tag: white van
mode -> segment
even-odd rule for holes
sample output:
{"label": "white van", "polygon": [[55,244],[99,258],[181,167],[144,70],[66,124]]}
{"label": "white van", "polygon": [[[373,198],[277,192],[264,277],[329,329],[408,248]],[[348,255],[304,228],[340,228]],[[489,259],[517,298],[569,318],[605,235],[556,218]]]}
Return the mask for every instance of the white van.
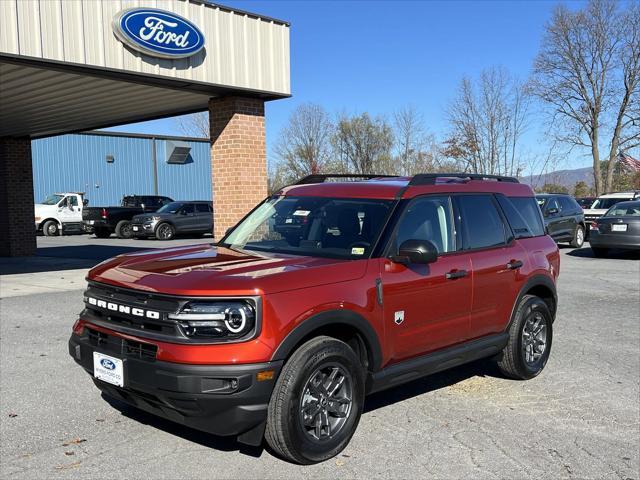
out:
{"label": "white van", "polygon": [[43,202],[35,204],[35,225],[36,231],[42,231],[45,236],[55,236],[67,233],[82,233],[82,208],[88,204],[87,200],[83,198],[84,192],[67,192],[65,193],[56,193],[47,197]]}

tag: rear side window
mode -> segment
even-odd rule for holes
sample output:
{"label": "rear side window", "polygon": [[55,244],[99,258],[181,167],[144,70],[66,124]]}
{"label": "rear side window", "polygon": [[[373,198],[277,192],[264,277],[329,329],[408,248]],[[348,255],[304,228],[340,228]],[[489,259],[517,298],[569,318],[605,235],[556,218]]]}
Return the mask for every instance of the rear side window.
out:
{"label": "rear side window", "polygon": [[[543,234],[544,230],[542,226],[539,210],[533,198],[508,198],[502,195],[497,195],[497,199],[510,225],[516,239],[533,237]],[[514,200],[529,206],[521,211],[514,204]],[[528,202],[520,202],[520,200],[528,200]],[[524,218],[529,216],[532,218]]]}
{"label": "rear side window", "polygon": [[[530,236],[541,236],[545,234],[544,225],[540,210],[534,198],[530,197],[509,197],[508,200],[515,208],[525,222],[531,234]],[[505,213],[510,222],[509,214],[505,211]]]}
{"label": "rear side window", "polygon": [[196,204],[196,212],[199,213],[211,213],[212,211],[212,209],[210,205],[206,204]]}
{"label": "rear side window", "polygon": [[457,197],[462,221],[464,228],[464,245],[466,249],[471,249],[486,248],[500,246],[505,244],[505,225],[497,209],[494,201],[492,195],[462,195]]}
{"label": "rear side window", "polygon": [[571,197],[565,196],[559,196],[558,199],[560,206],[560,210],[564,213],[570,213],[581,209],[579,206]]}

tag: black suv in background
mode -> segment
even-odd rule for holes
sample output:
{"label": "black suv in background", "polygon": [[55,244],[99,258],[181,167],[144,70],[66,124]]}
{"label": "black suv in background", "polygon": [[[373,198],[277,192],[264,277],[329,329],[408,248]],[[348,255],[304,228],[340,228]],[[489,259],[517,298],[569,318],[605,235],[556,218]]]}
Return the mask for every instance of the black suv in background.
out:
{"label": "black suv in background", "polygon": [[535,195],[543,215],[545,226],[549,235],[557,242],[569,242],[571,246],[578,248],[582,247],[585,239],[586,230],[583,209],[571,195],[558,193],[560,194],[541,194]]}

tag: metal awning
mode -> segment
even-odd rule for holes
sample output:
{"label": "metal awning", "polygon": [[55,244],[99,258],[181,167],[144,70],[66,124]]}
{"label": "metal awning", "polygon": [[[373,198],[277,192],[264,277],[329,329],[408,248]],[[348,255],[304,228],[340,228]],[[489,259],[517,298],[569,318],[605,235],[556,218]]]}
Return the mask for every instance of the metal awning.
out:
{"label": "metal awning", "polygon": [[[35,138],[103,127],[207,110],[209,98],[219,95],[234,93],[228,88],[218,88],[189,83],[182,80],[159,82],[157,78],[146,79],[128,75],[126,79],[112,72],[70,71],[68,67],[58,69],[56,65],[36,66],[0,56],[0,136],[29,136]],[[256,96],[263,96],[256,92],[251,92]]]}

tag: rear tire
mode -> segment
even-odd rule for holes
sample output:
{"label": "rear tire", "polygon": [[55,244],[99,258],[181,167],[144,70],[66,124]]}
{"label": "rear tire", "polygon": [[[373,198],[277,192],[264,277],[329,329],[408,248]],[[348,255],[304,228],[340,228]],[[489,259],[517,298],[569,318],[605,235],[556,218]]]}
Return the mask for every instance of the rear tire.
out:
{"label": "rear tire", "polygon": [[553,335],[553,318],[548,306],[541,298],[531,295],[524,295],[520,301],[508,331],[509,339],[497,363],[499,369],[507,377],[522,380],[534,378],[544,369],[550,354]]}
{"label": "rear tire", "polygon": [[44,235],[47,236],[59,236],[60,234],[60,227],[58,223],[54,220],[49,220],[44,223],[42,230]]}
{"label": "rear tire", "polygon": [[332,337],[320,336],[310,340],[297,349],[287,361],[277,381],[269,404],[265,438],[273,450],[284,459],[301,464],[311,464],[321,462],[335,456],[347,446],[356,429],[360,418],[364,400],[364,370],[355,352],[345,343]]}
{"label": "rear tire", "polygon": [[593,253],[596,258],[604,258],[606,257],[608,253],[608,249],[604,248],[595,247],[591,247]]}
{"label": "rear tire", "polygon": [[98,228],[94,230],[94,233],[95,237],[100,238],[109,238],[111,234],[111,233],[108,229],[102,228]]}
{"label": "rear tire", "polygon": [[581,225],[577,225],[575,230],[573,239],[570,244],[572,247],[576,248],[580,248],[583,246],[585,238],[585,230],[583,226]]}
{"label": "rear tire", "polygon": [[115,228],[115,232],[117,237],[121,239],[128,239],[132,237],[132,230],[130,221],[126,220],[122,220],[117,223]]}

